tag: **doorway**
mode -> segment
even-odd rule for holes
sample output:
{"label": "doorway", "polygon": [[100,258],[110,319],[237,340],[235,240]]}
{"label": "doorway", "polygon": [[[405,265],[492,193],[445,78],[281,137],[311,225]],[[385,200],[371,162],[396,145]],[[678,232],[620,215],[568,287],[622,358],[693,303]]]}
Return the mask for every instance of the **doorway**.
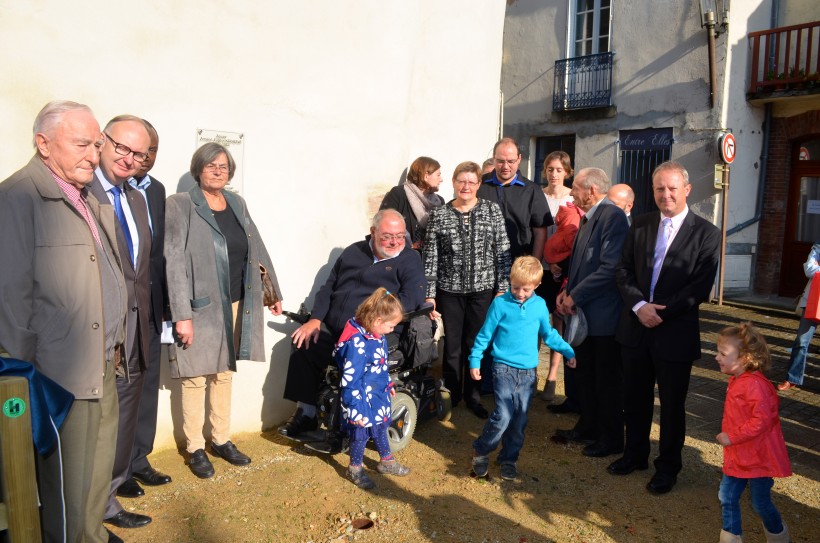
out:
{"label": "doorway", "polygon": [[815,138],[795,143],[792,150],[792,166],[790,176],[783,249],[779,289],[779,295],[789,297],[799,295],[805,287],[807,279],[803,270],[803,265],[813,244],[820,243],[820,138]]}

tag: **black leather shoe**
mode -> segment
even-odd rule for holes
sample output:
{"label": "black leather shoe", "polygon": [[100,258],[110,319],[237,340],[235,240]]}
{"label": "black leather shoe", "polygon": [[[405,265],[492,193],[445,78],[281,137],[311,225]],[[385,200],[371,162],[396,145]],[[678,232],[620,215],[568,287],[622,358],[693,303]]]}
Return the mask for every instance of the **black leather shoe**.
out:
{"label": "black leather shoe", "polygon": [[551,404],[546,407],[551,413],[558,414],[564,414],[573,413],[577,414],[581,412],[578,407],[574,405],[569,401],[567,400],[560,404]]}
{"label": "black leather shoe", "polygon": [[213,466],[204,450],[205,449],[199,449],[192,453],[189,462],[189,467],[196,476],[203,479],[212,477],[215,473]]}
{"label": "black leather shoe", "polygon": [[219,445],[211,442],[211,448],[212,454],[225,460],[234,465],[240,466],[250,464],[252,460],[248,456],[240,452],[233,443],[229,439],[225,444]]}
{"label": "black leather shoe", "polygon": [[476,416],[481,419],[486,419],[489,417],[489,413],[485,407],[479,403],[466,406],[472,411],[472,413]]}
{"label": "black leather shoe", "polygon": [[135,498],[139,497],[144,496],[144,491],[143,489],[134,478],[129,478],[118,487],[117,492],[117,496],[121,497],[130,498]]}
{"label": "black leather shoe", "polygon": [[651,493],[657,495],[664,494],[670,492],[676,483],[676,476],[658,472],[656,472],[646,486],[647,490]]}
{"label": "black leather shoe", "polygon": [[149,467],[140,471],[135,471],[132,473],[132,477],[142,483],[148,486],[158,486],[170,483],[172,481],[171,477],[158,471],[152,467]]}
{"label": "black leather shoe", "polygon": [[614,475],[627,475],[636,470],[646,470],[648,467],[648,461],[636,462],[626,457],[623,457],[611,463],[607,468],[607,472]]}
{"label": "black leather shoe", "polygon": [[300,407],[278,430],[281,435],[288,437],[295,437],[304,432],[315,430],[318,426],[318,421],[316,417],[308,417],[304,415],[302,410]]}
{"label": "black leather shoe", "polygon": [[590,457],[604,457],[616,454],[623,454],[623,447],[619,448],[612,447],[604,444],[594,443],[587,446],[582,450],[582,455]]}
{"label": "black leather shoe", "polygon": [[591,437],[584,436],[583,434],[574,429],[557,429],[555,432],[553,441],[557,441],[566,443],[571,442],[580,443],[586,445],[591,445],[595,440]]}
{"label": "black leather shoe", "polygon": [[106,528],[106,530],[108,534],[108,543],[124,543],[124,540]]}
{"label": "black leather shoe", "polygon": [[112,517],[104,519],[104,522],[122,528],[135,528],[144,526],[151,523],[152,519],[148,516],[129,512],[122,510],[116,515]]}

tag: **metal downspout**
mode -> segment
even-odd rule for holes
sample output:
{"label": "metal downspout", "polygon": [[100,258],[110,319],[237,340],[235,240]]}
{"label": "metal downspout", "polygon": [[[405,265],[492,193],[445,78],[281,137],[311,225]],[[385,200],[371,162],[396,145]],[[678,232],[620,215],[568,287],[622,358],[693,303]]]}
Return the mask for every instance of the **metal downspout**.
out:
{"label": "metal downspout", "polygon": [[714,108],[715,100],[715,96],[717,84],[716,79],[716,68],[715,21],[715,13],[709,10],[706,14],[706,22],[708,38],[709,67],[710,89],[710,107]]}

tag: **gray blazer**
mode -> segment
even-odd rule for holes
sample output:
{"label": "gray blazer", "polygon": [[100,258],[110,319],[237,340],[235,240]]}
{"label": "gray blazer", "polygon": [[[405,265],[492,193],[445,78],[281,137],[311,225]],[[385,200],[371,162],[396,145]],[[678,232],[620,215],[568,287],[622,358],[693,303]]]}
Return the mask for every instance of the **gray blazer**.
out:
{"label": "gray blazer", "polygon": [[[32,362],[38,370],[74,394],[77,399],[101,399],[103,391],[103,372],[106,358],[105,347],[106,343],[100,270],[96,244],[86,222],[65,196],[40,158],[34,155],[30,163],[0,184],[0,347],[16,358]],[[88,194],[87,204],[98,223],[100,235],[116,248],[115,220],[112,206],[101,206],[93,195]],[[119,265],[119,255],[115,254],[114,271],[121,295],[120,308],[126,308],[126,291]],[[115,344],[124,341],[124,330],[121,324],[112,339]],[[124,313],[115,317],[122,323],[125,317]]]}
{"label": "gray blazer", "polygon": [[268,269],[278,297],[282,296],[270,258],[257,229],[249,215],[244,199],[228,191],[222,191],[229,207],[234,213],[248,236],[248,258],[244,272],[245,295],[241,303],[241,334],[235,346],[230,290],[229,267],[226,242],[200,188],[197,184],[186,193],[174,194],[166,200],[165,244],[166,272],[172,322],[193,319],[194,340],[188,349],[176,348],[176,361],[172,363],[172,377],[187,378],[218,373],[229,369],[236,371],[236,359],[265,361],[264,340],[264,319],[259,263]]}

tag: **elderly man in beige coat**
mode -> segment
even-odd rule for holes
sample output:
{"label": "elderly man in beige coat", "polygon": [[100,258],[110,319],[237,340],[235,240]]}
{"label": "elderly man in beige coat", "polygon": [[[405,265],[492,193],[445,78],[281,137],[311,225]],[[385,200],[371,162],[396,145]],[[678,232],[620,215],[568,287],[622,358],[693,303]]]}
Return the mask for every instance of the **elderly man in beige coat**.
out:
{"label": "elderly man in beige coat", "polygon": [[126,291],[117,249],[113,209],[102,205],[86,190],[99,159],[103,138],[98,124],[88,106],[64,101],[47,103],[34,122],[35,155],[27,165],[0,184],[0,349],[19,359],[32,362],[36,369],[74,394],[76,398],[60,432],[61,448],[37,460],[44,540],[96,542],[117,541],[102,525],[103,513],[110,486],[118,415],[115,372],[125,334]]}

